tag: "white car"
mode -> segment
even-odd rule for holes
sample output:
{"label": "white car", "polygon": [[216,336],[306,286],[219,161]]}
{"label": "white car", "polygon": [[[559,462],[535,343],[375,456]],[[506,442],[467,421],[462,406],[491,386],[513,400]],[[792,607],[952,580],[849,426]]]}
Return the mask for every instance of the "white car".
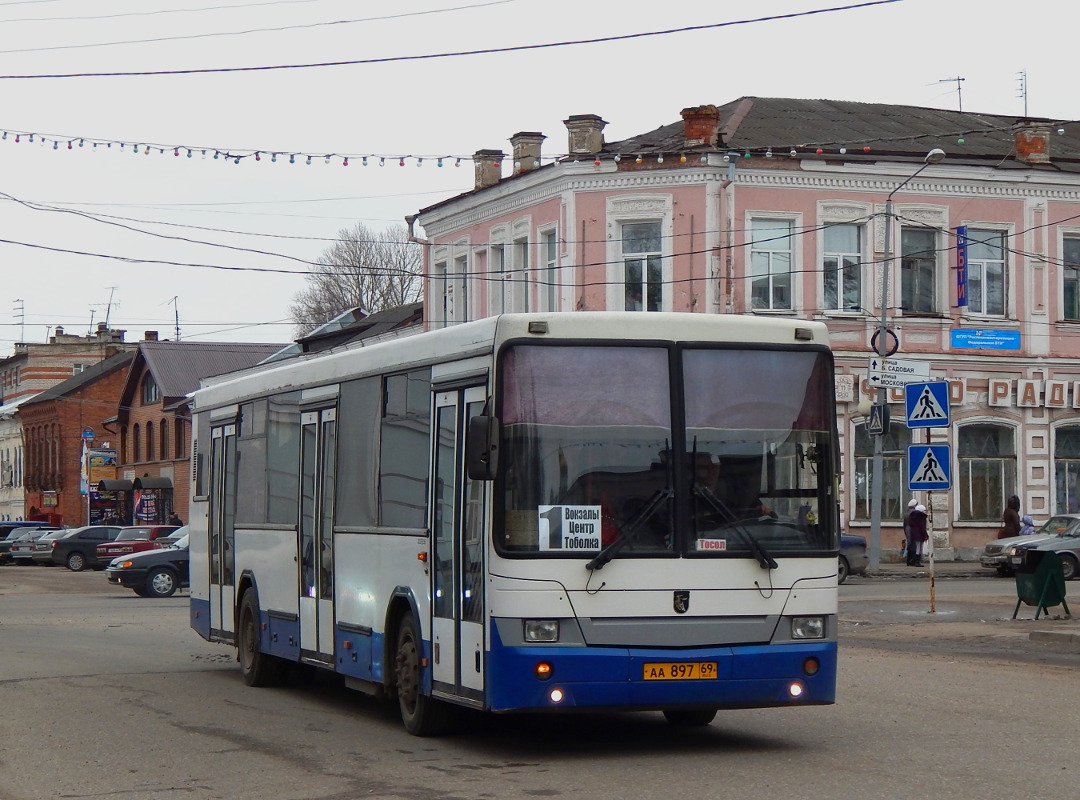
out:
{"label": "white car", "polygon": [[1017,555],[1019,546],[1029,547],[1059,536],[1080,535],[1080,514],[1060,514],[1052,517],[1033,534],[993,540],[985,545],[983,553],[980,558],[980,562],[983,567],[996,570],[1000,576],[1011,576],[1014,572],[1012,558]]}

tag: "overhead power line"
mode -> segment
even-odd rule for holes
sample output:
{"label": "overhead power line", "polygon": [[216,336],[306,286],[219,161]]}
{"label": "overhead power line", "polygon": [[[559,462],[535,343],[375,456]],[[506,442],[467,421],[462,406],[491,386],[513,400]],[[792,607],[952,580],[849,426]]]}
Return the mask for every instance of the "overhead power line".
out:
{"label": "overhead power line", "polygon": [[200,68],[169,70],[65,73],[10,75],[0,75],[0,80],[77,78],[96,77],[130,77],[248,72],[376,64],[525,51],[630,40],[789,19],[846,11],[900,2],[904,0],[871,0],[850,5],[726,22],[683,27],[679,28],[576,40],[495,48],[402,56],[295,64],[285,64],[256,66]]}

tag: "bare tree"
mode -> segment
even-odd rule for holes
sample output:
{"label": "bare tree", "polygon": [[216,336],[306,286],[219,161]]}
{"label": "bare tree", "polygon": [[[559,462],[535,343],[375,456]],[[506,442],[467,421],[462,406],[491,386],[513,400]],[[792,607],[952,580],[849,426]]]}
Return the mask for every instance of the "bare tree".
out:
{"label": "bare tree", "polygon": [[387,227],[381,232],[374,232],[362,223],[357,223],[353,228],[339,230],[339,241],[324,251],[306,279],[309,286],[296,294],[290,310],[299,337],[348,310],[358,307],[368,314],[417,301],[422,298],[423,284],[422,270],[423,256],[421,246],[408,241],[408,231],[404,225]]}

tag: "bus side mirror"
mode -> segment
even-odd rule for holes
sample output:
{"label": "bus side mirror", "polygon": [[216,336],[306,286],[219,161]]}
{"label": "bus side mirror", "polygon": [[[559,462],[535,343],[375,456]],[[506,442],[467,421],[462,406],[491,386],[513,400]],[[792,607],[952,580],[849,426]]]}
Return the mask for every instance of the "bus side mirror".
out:
{"label": "bus side mirror", "polygon": [[465,446],[465,463],[468,477],[473,480],[494,480],[498,465],[498,447],[500,435],[500,425],[497,417],[482,415],[469,418]]}

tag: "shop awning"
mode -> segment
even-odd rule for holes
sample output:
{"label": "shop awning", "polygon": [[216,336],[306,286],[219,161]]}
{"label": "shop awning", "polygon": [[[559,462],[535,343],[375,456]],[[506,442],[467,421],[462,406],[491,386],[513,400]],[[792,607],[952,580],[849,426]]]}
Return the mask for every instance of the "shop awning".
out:
{"label": "shop awning", "polygon": [[97,492],[110,491],[131,491],[133,488],[133,481],[121,479],[103,479],[98,482],[97,487]]}
{"label": "shop awning", "polygon": [[173,485],[170,478],[160,477],[136,477],[133,483],[133,488],[136,490],[159,489],[172,489]]}

